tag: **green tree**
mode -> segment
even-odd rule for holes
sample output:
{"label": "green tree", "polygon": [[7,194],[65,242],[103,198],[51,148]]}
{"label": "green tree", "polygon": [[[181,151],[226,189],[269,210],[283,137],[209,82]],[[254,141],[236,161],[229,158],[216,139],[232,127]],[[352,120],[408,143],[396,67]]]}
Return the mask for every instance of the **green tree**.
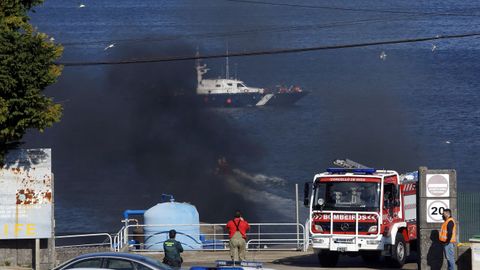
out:
{"label": "green tree", "polygon": [[18,146],[28,129],[36,129],[42,132],[46,128],[61,120],[62,106],[43,94],[44,89],[49,85],[55,82],[57,77],[61,74],[61,67],[53,62],[61,56],[63,48],[49,40],[47,35],[39,32],[29,23],[28,13],[34,6],[41,4],[44,0],[0,0],[0,165],[3,161],[7,151]]}

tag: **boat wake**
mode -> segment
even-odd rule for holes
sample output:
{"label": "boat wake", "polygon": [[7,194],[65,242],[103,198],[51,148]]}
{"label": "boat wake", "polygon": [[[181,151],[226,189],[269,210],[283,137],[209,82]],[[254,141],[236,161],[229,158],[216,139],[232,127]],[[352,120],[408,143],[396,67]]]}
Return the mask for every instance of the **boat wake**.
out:
{"label": "boat wake", "polygon": [[233,173],[242,178],[250,180],[253,183],[270,187],[275,186],[285,186],[287,182],[285,179],[279,177],[273,176],[269,176],[262,174],[253,174],[253,175],[239,169],[232,169]]}
{"label": "boat wake", "polygon": [[[225,176],[227,185],[231,192],[235,193],[242,196],[246,200],[253,203],[256,207],[253,209],[246,209],[249,211],[253,211],[258,215],[260,219],[280,221],[291,220],[295,218],[295,200],[290,197],[285,189],[287,182],[287,180],[274,176],[269,176],[262,174],[251,174],[239,169],[232,169],[232,174]],[[294,197],[293,193],[291,197]]]}

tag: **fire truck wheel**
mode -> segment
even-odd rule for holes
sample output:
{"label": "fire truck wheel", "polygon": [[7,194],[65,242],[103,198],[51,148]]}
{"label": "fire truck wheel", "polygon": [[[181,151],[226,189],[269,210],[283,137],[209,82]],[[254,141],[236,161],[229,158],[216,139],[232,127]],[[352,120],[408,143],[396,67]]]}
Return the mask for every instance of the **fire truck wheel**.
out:
{"label": "fire truck wheel", "polygon": [[401,233],[397,233],[395,240],[395,245],[392,246],[392,254],[388,261],[392,264],[393,267],[397,267],[400,268],[405,264],[406,258],[406,247],[404,238],[402,234]]}
{"label": "fire truck wheel", "polygon": [[324,267],[335,267],[338,262],[339,257],[339,253],[338,252],[326,251],[321,251],[318,255],[319,261],[321,266]]}
{"label": "fire truck wheel", "polygon": [[363,251],[362,253],[361,251],[361,256],[365,263],[369,264],[371,263],[375,263],[379,261],[381,257],[381,251]]}

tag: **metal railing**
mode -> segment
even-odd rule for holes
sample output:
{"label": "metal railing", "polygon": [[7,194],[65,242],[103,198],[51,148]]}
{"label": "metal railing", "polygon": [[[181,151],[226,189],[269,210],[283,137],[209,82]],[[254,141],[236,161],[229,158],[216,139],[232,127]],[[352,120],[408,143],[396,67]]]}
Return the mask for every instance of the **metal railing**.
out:
{"label": "metal railing", "polygon": [[467,242],[472,236],[476,234],[480,234],[480,193],[475,193],[457,192],[457,206],[459,226],[458,227],[458,237],[461,242]]}
{"label": "metal railing", "polygon": [[[100,247],[98,246],[108,247],[112,250],[114,250],[113,239],[111,235],[107,233],[93,233],[91,234],[77,234],[69,235],[55,236],[56,243],[55,246],[57,248],[62,248],[83,247]],[[60,243],[65,241],[65,244]],[[66,240],[64,241],[57,241],[59,240]]]}
{"label": "metal railing", "polygon": [[[216,224],[160,224],[150,225],[130,224],[122,228],[114,237],[112,246],[116,252],[128,249],[138,251],[161,251],[161,246],[164,241],[168,239],[168,230],[175,229],[178,231],[177,236],[177,241],[187,236],[194,245],[189,247],[187,243],[188,250],[202,250],[215,251],[228,250],[228,235],[224,230],[226,224],[220,223]],[[250,223],[250,230],[247,234],[247,250],[305,250],[309,243],[308,234],[303,224],[295,223]],[[181,233],[183,231],[189,231],[188,235]],[[199,228],[192,231],[191,228]]]}
{"label": "metal railing", "polygon": [[[108,247],[114,251],[119,251],[127,249],[135,249],[139,251],[152,249],[146,248],[145,243],[132,241],[137,237],[148,237],[152,234],[142,233],[133,233],[133,228],[137,227],[148,228],[157,228],[157,231],[165,233],[165,241],[168,230],[174,228],[181,232],[181,227],[187,227],[198,226],[202,232],[191,236],[197,240],[201,248],[191,250],[207,250],[211,251],[222,250],[228,250],[228,236],[224,231],[225,223],[218,223],[216,224],[173,224],[151,225],[139,225],[129,224],[123,227],[114,235],[107,233],[80,234],[70,235],[55,236],[56,242],[56,248],[81,247],[86,247],[99,246]],[[247,248],[250,250],[302,250],[306,251],[311,242],[311,221],[307,220],[305,224],[295,223],[252,223],[250,232],[247,235]],[[458,192],[458,203],[459,235],[461,241],[467,241],[471,235],[480,233],[480,215],[478,211],[480,207],[480,193],[464,193]],[[356,216],[355,227],[358,235],[358,216]],[[330,215],[330,222],[334,213],[326,213]],[[367,214],[373,214],[378,216],[378,213],[373,212]],[[331,223],[330,230],[334,229]],[[380,217],[376,220],[380,223]],[[208,241],[200,241],[201,238]],[[67,243],[62,245],[61,241]]]}

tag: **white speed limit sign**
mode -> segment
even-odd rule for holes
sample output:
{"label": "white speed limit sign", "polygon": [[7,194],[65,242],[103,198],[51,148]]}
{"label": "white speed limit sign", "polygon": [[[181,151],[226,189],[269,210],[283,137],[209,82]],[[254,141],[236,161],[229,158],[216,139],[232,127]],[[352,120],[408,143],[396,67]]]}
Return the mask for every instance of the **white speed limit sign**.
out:
{"label": "white speed limit sign", "polygon": [[441,200],[427,200],[426,202],[427,208],[427,223],[442,223],[443,221],[442,214],[445,209],[449,209],[450,205],[449,200],[447,199],[443,199]]}

